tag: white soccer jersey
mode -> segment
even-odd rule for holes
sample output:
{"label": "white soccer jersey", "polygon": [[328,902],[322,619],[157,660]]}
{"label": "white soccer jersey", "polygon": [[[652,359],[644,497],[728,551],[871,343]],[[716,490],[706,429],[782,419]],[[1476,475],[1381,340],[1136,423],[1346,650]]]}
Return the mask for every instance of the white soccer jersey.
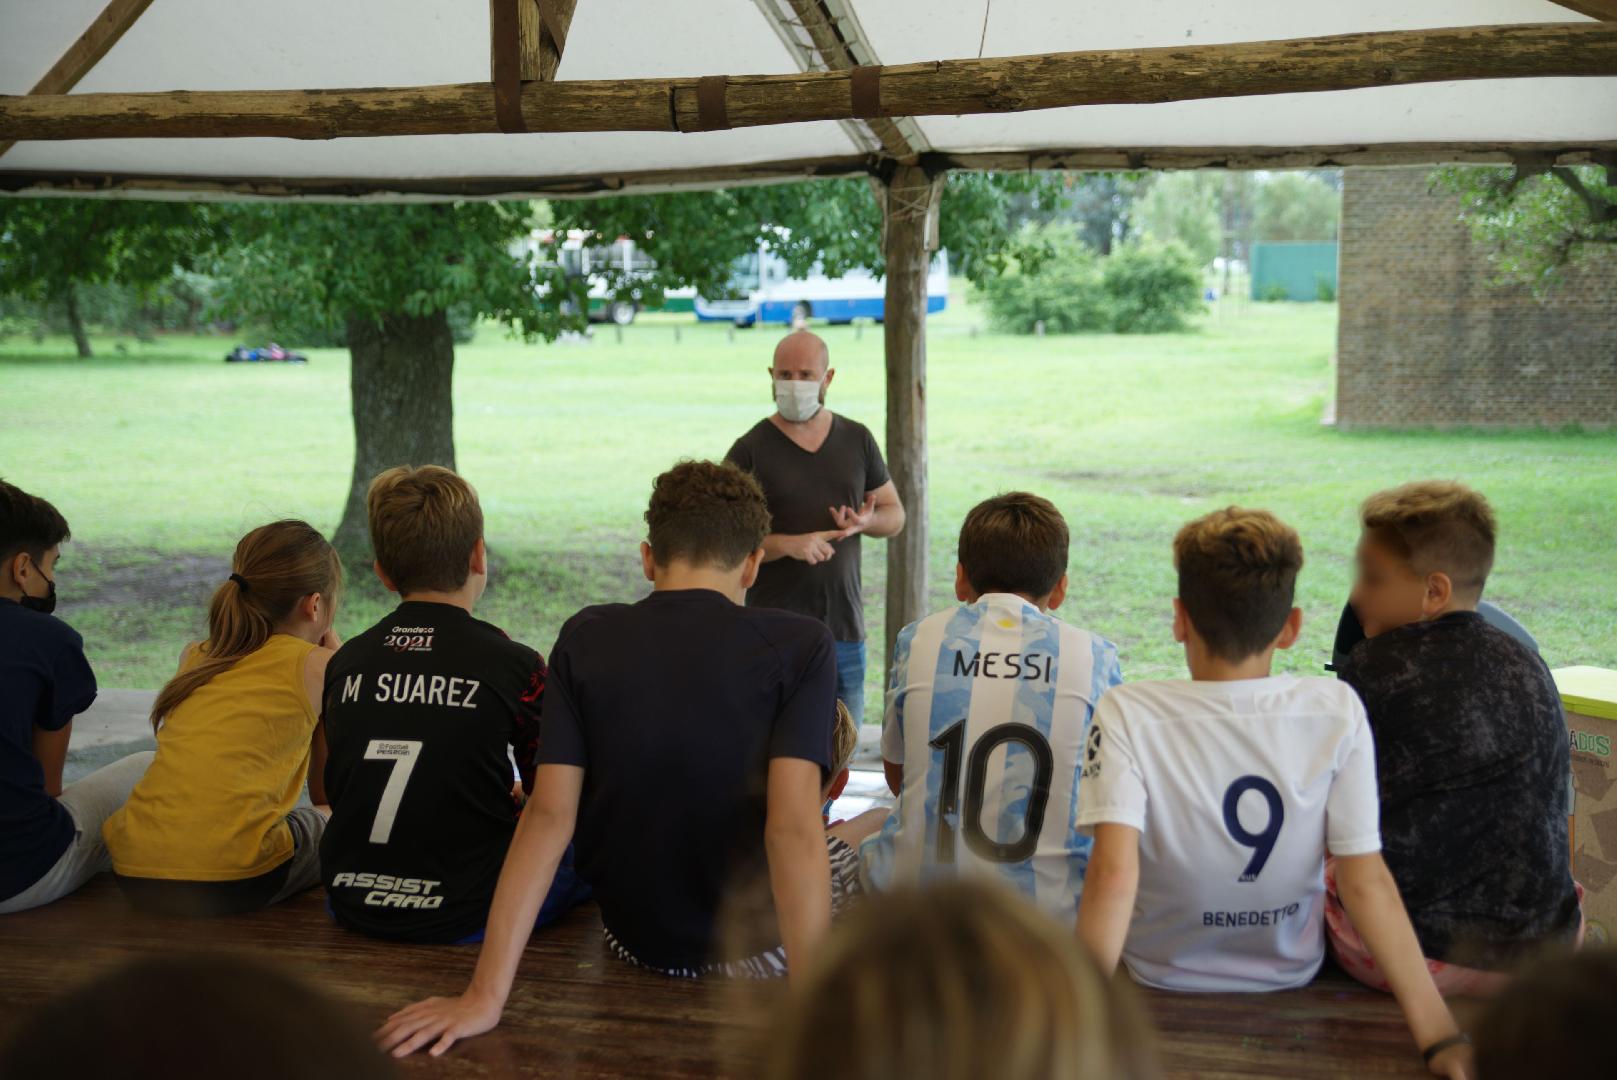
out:
{"label": "white soccer jersey", "polygon": [[1139,682],[1112,690],[1099,704],[1089,736],[1077,823],[1084,828],[1110,822],[1140,829],[1140,890],[1122,958],[1139,982],[1166,989],[1200,991],[1268,991],[1301,985],[1313,978],[1323,960],[1324,855],[1348,856],[1380,851],[1379,812],[1373,744],[1362,703],[1351,688],[1333,678],[1283,676],[1226,682],[1182,681]]}
{"label": "white soccer jersey", "polygon": [[865,841],[861,850],[867,884],[876,889],[954,874],[994,875],[1012,884],[1042,908],[1067,921],[1073,918],[1092,840],[1073,828],[1085,731],[1099,696],[1121,680],[1115,647],[1011,594],[989,594],[971,604],[937,613],[903,629],[896,642],[882,741],[884,759],[904,766],[903,791],[880,832]]}

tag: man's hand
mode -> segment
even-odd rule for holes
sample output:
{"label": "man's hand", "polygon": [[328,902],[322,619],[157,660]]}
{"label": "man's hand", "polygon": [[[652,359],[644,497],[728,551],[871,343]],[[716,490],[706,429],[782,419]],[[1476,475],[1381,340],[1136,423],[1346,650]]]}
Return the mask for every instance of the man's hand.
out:
{"label": "man's hand", "polygon": [[426,1046],[430,1056],[438,1057],[459,1040],[484,1033],[497,1026],[503,1008],[491,999],[473,996],[469,992],[457,998],[432,997],[411,1005],[392,1014],[375,1035],[379,1048],[400,1059]]}
{"label": "man's hand", "polygon": [[833,543],[846,537],[848,533],[840,529],[793,535],[784,546],[786,555],[814,566],[829,561],[836,553]]}
{"label": "man's hand", "polygon": [[834,521],[843,532],[843,536],[849,536],[864,532],[872,522],[875,516],[876,504],[875,492],[868,493],[858,510],[848,506],[833,507],[829,508]]}

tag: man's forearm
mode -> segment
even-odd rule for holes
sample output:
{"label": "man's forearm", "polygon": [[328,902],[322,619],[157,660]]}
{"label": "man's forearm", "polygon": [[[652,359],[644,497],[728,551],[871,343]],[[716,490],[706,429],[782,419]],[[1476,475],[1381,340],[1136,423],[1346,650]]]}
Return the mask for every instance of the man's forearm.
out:
{"label": "man's forearm", "polygon": [[886,538],[900,533],[905,525],[906,517],[902,504],[894,503],[874,507],[871,521],[863,531],[867,535],[873,538]]}
{"label": "man's forearm", "polygon": [[796,538],[793,534],[771,533],[765,536],[762,545],[765,552],[763,562],[768,563],[779,559],[788,555],[787,544]]}
{"label": "man's forearm", "polygon": [[790,975],[800,974],[814,947],[830,926],[830,872],[827,848],[822,831],[794,829],[790,831],[766,832],[765,838],[772,892]]}
{"label": "man's forearm", "polygon": [[63,776],[67,751],[71,736],[72,724],[71,720],[58,730],[50,731],[37,727],[33,728],[32,749],[43,773],[45,790],[52,798],[60,797],[63,789]]}

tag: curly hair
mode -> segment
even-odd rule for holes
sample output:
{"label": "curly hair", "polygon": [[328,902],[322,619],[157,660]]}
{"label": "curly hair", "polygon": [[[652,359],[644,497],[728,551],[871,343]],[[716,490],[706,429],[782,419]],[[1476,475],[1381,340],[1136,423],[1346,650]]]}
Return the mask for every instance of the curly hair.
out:
{"label": "curly hair", "polygon": [[645,518],[653,560],[664,567],[675,559],[732,570],[761,545],[770,530],[771,519],[764,493],[756,478],[733,464],[684,460],[656,478]]}

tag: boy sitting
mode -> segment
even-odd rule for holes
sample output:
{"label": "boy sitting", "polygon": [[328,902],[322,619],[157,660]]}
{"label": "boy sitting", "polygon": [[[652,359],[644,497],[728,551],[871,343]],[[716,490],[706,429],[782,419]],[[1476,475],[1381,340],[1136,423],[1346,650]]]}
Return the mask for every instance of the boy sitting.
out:
{"label": "boy sitting", "polygon": [[[641,545],[642,566],[655,591],[637,603],[587,607],[565,623],[555,645],[545,689],[537,782],[502,871],[485,941],[469,988],[457,999],[432,998],[395,1013],[378,1033],[381,1044],[400,1057],[426,1045],[435,1054],[498,1023],[538,907],[570,838],[576,837],[579,872],[594,890],[611,949],[626,960],[669,975],[768,977],[805,966],[830,920],[830,876],[821,810],[831,753],[836,678],[834,646],[828,629],[814,618],[741,604],[756,577],[771,519],[756,479],[733,465],[685,461],[657,478],[646,515],[649,540]],[[720,935],[716,917],[727,894],[767,872],[775,917]]]}
{"label": "boy sitting", "polygon": [[861,845],[866,881],[877,890],[955,875],[995,875],[1068,925],[1075,914],[1091,841],[1072,829],[1086,729],[1097,699],[1122,680],[1115,646],[1050,614],[1066,597],[1069,535],[1065,521],[1049,500],[1014,491],[986,500],[968,513],[959,538],[956,595],[963,605],[941,611],[903,629],[897,638],[882,741],[885,768],[898,801],[879,833]]}
{"label": "boy sitting", "polygon": [[1191,680],[1132,683],[1110,691],[1101,701],[1090,732],[1077,823],[1095,833],[1077,931],[1107,973],[1122,959],[1135,979],[1161,989],[1198,991],[1268,991],[1300,986],[1312,979],[1324,960],[1324,868],[1327,851],[1335,856],[1341,895],[1382,968],[1434,1073],[1467,1076],[1469,1050],[1435,988],[1379,850],[1373,744],[1361,704],[1348,688],[1325,677],[1270,676],[1274,652],[1296,642],[1302,613],[1292,605],[1295,580],[1304,560],[1297,534],[1268,512],[1231,508],[1187,523],[1173,541],[1178,584],[1172,629],[1184,648]]}
{"label": "boy sitting", "polygon": [[[320,846],[322,874],[332,911],[340,924],[368,934],[420,942],[457,942],[480,937],[517,818],[508,748],[515,751],[523,791],[532,791],[545,665],[538,653],[471,614],[488,583],[482,512],[474,489],[445,467],[393,468],[377,476],[368,489],[368,520],[377,576],[402,602],[377,624],[343,644],[329,662],[325,675],[324,716],[328,753],[324,779],[333,812]],[[564,861],[538,918],[542,925],[587,893]]]}
{"label": "boy sitting", "polygon": [[[1364,502],[1352,604],[1368,635],[1339,667],[1339,676],[1363,698],[1375,740],[1385,856],[1438,985],[1447,992],[1482,993],[1498,988],[1504,972],[1543,947],[1568,947],[1578,939],[1581,923],[1578,892],[1571,875],[1567,817],[1569,749],[1563,707],[1548,668],[1535,652],[1488,622],[1476,610],[1494,559],[1495,517],[1484,496],[1455,482],[1418,482],[1378,493]],[[1384,986],[1382,974],[1369,968],[1355,930],[1333,902],[1326,912],[1333,946],[1342,965],[1371,986]]]}
{"label": "boy sitting", "polygon": [[48,502],[0,480],[0,915],[44,905],[75,891],[111,863],[101,834],[104,821],[123,804],[153,758],[151,751],[131,755],[63,788],[63,771],[74,717],[91,706],[98,689],[79,634],[54,616],[60,545],[71,535],[63,516]]}

